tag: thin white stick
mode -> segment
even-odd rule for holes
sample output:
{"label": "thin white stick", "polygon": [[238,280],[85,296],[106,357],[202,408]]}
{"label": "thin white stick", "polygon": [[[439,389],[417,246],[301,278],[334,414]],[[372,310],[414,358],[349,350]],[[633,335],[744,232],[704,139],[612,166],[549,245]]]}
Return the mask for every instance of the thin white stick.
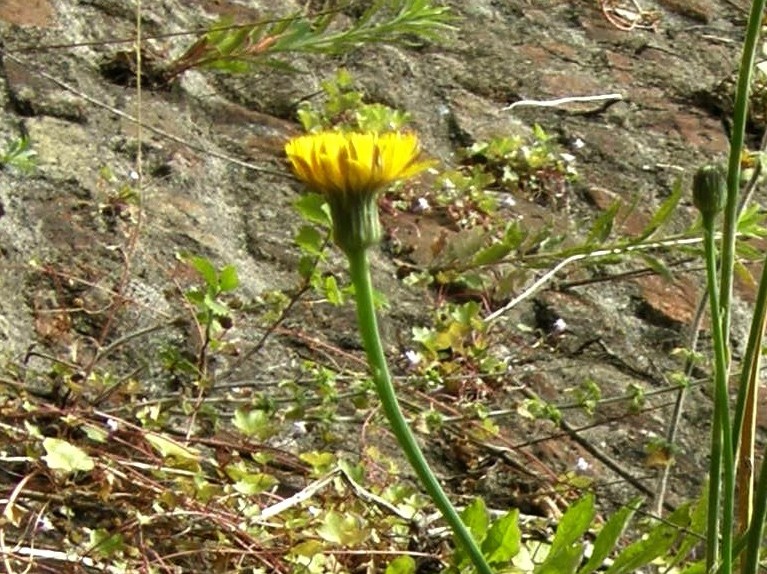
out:
{"label": "thin white stick", "polygon": [[98,563],[92,558],[85,556],[81,556],[75,553],[69,553],[61,551],[29,547],[17,547],[12,549],[6,548],[0,549],[0,553],[11,558],[15,557],[22,557],[34,559],[43,559],[60,561],[75,564],[80,564],[89,568],[96,569],[117,574],[125,571],[116,567],[106,566]]}
{"label": "thin white stick", "polygon": [[571,103],[605,101],[616,101],[623,100],[623,95],[616,93],[606,94],[590,96],[574,96],[566,97],[550,100],[521,100],[513,103],[501,109],[504,110],[511,110],[517,107],[527,106],[532,107],[554,107]]}
{"label": "thin white stick", "polygon": [[484,321],[488,323],[493,321],[516,306],[521,302],[534,294],[547,282],[562,269],[572,263],[586,259],[652,249],[673,246],[698,244],[704,240],[700,237],[671,240],[666,240],[643,244],[597,250],[592,252],[573,255],[562,260],[540,277],[519,295],[504,306],[485,317]]}
{"label": "thin white stick", "polygon": [[317,492],[321,490],[337,476],[340,474],[340,469],[336,468],[326,476],[310,484],[306,487],[292,496],[262,510],[256,517],[259,522],[265,521],[273,517],[278,515],[288,509],[312,498]]}

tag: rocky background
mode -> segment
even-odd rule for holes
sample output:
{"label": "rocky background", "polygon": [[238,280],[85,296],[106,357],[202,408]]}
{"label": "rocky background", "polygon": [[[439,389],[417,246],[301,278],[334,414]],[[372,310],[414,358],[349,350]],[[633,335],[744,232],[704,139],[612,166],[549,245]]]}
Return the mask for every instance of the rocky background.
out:
{"label": "rocky background", "polygon": [[[412,47],[369,45],[343,57],[295,57],[296,72],[265,68],[244,76],[190,69],[165,88],[155,89],[148,75],[140,95],[131,72],[137,5],[133,0],[6,0],[1,3],[0,142],[28,136],[38,164],[29,174],[7,168],[0,172],[0,348],[9,380],[43,396],[76,392],[78,373],[104,373],[135,386],[124,398],[184,393],[184,376],[172,381],[162,351],[170,346],[193,358],[200,337],[181,293],[200,280],[177,255],[191,253],[237,269],[241,283],[232,305],[240,307],[224,349],[211,360],[212,396],[236,387],[278,394],[277,383],[300,374],[303,358],[360,366],[351,305],[339,309],[310,297],[299,300],[278,330],[267,337],[259,306],[267,292],[296,289],[298,253],[292,238],[301,221],[291,206],[302,190],[286,168],[282,150],[285,140],[301,131],[295,115],[297,103],[314,96],[339,67],[348,67],[367,100],[410,111],[426,152],[447,167],[457,164],[457,147],[498,135],[524,132],[537,122],[573,157],[580,178],[564,190],[565,198],[545,206],[520,196],[509,215],[538,226],[545,222],[574,237],[617,198],[635,207],[616,232],[638,234],[680,177],[686,187],[699,164],[725,158],[727,95],[720,91],[736,68],[746,14],[745,0],[647,0],[641,4],[588,0],[443,2],[456,14],[455,28],[440,41]],[[528,388],[546,400],[566,403],[585,378],[598,382],[604,397],[623,395],[633,383],[649,394],[669,388],[682,360],[671,351],[686,345],[702,282],[699,263],[689,258],[674,270],[673,282],[650,273],[595,282],[591,269],[566,270],[503,318],[503,352],[511,368],[489,406],[516,410]],[[513,446],[553,431],[548,421],[497,420],[510,446],[506,455],[476,449],[463,455],[437,436],[425,440],[426,448],[451,476],[461,475],[460,457],[498,460],[471,485],[497,506],[516,504],[541,513],[535,492],[547,490],[562,473],[584,464],[590,477],[620,484],[605,491],[616,503],[638,493],[653,496],[658,469],[647,462],[647,443],[666,434],[676,394],[664,392],[651,402],[653,409],[631,417],[623,406],[600,408],[594,428],[517,449]],[[223,15],[246,22],[303,9],[305,2],[210,0],[145,2],[141,12],[145,70],[182,54],[194,37],[184,33],[204,28]],[[374,256],[376,283],[393,304],[382,313],[392,361],[402,368],[413,326],[428,324],[436,293],[402,284],[400,260],[383,250]],[[704,471],[710,404],[705,385],[693,388],[680,427],[668,501],[673,505],[697,493]],[[427,265],[429,248],[442,231],[440,219],[403,213],[386,219],[389,230],[399,228],[416,264]],[[515,101],[620,93],[621,101],[504,108]],[[685,197],[668,232],[683,230],[696,216]],[[750,287],[743,284],[734,334],[739,350]],[[562,318],[567,331],[555,340],[546,339],[546,323]],[[582,413],[565,414],[573,428],[594,422]],[[355,451],[355,429],[336,448]],[[341,280],[345,268],[336,254],[329,265]],[[761,123],[754,114],[752,137],[758,138]],[[132,199],[141,189],[141,210]],[[460,495],[460,479],[450,485]]]}

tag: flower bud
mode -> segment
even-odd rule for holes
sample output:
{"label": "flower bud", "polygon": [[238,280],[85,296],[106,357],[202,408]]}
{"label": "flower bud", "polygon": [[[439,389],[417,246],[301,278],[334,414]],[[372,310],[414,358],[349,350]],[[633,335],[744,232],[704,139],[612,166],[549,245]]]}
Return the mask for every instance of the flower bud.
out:
{"label": "flower bud", "polygon": [[693,183],[693,202],[695,206],[701,213],[704,220],[713,218],[723,209],[726,195],[726,176],[722,167],[718,164],[708,164],[699,168],[694,176]]}

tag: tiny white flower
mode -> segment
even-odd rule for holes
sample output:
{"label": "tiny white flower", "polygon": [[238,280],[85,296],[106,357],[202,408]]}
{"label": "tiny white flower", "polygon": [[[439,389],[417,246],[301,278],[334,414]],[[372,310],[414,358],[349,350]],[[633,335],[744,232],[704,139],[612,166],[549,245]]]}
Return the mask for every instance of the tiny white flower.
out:
{"label": "tiny white flower", "polygon": [[514,207],[517,203],[515,199],[510,195],[506,195],[502,201],[502,205],[506,207]]}
{"label": "tiny white flower", "polygon": [[427,198],[419,197],[416,201],[413,207],[413,211],[416,213],[422,213],[426,212],[431,209]]}
{"label": "tiny white flower", "polygon": [[297,421],[293,423],[293,427],[295,431],[296,434],[301,435],[306,435],[308,432],[305,421]]}
{"label": "tiny white flower", "polygon": [[411,365],[411,366],[415,366],[419,364],[422,360],[422,356],[417,351],[409,350],[405,352],[405,356]]}
{"label": "tiny white flower", "polygon": [[138,181],[139,179],[139,175],[137,171],[133,170],[131,170],[128,175],[129,175],[129,179],[133,180],[134,181]]}
{"label": "tiny white flower", "polygon": [[115,420],[110,418],[109,420],[108,418],[105,424],[110,430],[110,432],[115,432],[117,431],[119,427],[119,423]]}
{"label": "tiny white flower", "polygon": [[576,138],[572,143],[572,147],[577,150],[582,148],[586,145],[584,141],[580,138]]}
{"label": "tiny white flower", "polygon": [[582,457],[578,457],[577,461],[576,462],[575,468],[577,472],[583,472],[587,471],[590,467],[590,466],[586,460]]}
{"label": "tiny white flower", "polygon": [[52,521],[46,516],[38,516],[36,523],[36,526],[38,530],[46,532],[51,531],[56,529]]}
{"label": "tiny white flower", "polygon": [[577,158],[573,155],[568,153],[561,153],[560,156],[566,163],[573,163],[576,159]]}
{"label": "tiny white flower", "polygon": [[552,326],[552,332],[556,334],[563,333],[567,329],[567,325],[565,321],[561,318],[557,318],[554,322]]}

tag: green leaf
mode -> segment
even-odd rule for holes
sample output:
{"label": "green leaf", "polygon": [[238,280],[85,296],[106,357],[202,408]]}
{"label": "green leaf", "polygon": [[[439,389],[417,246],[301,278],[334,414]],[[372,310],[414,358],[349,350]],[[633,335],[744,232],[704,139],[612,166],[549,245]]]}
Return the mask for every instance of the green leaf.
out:
{"label": "green leaf", "polygon": [[586,533],[595,516],[594,495],[589,493],[577,501],[571,504],[561,519],[557,527],[556,534],[552,543],[550,554],[554,554],[564,549],[581,540],[582,536]]}
{"label": "green leaf", "polygon": [[587,237],[585,243],[587,245],[596,243],[601,244],[607,239],[612,231],[615,218],[623,204],[619,200],[612,203],[609,208],[599,215],[590,229]]}
{"label": "green leaf", "polygon": [[461,514],[461,519],[470,531],[475,540],[479,541],[484,539],[488,529],[489,521],[488,515],[484,501],[480,498],[476,498],[468,505],[464,509]]}
{"label": "green leaf", "polygon": [[239,280],[236,268],[232,265],[228,265],[220,270],[218,285],[221,291],[226,292],[232,291],[239,286]]}
{"label": "green leaf", "polygon": [[639,255],[646,264],[651,269],[665,280],[670,282],[673,281],[673,276],[670,270],[662,260],[646,253],[640,253]]}
{"label": "green leaf", "polygon": [[224,304],[216,300],[208,293],[204,297],[203,301],[205,308],[209,310],[218,316],[223,317],[228,317],[230,314],[230,309]]}
{"label": "green leaf", "polygon": [[550,552],[545,561],[539,566],[534,569],[534,574],[571,574],[575,573],[582,559],[583,551],[583,546],[579,544],[571,546],[564,547],[555,553]]}
{"label": "green leaf", "polygon": [[632,574],[660,556],[667,555],[679,536],[680,532],[680,526],[686,526],[684,518],[689,516],[689,505],[682,505],[666,521],[655,526],[646,537],[633,543],[623,550],[616,558],[614,562],[606,572],[606,574]]}
{"label": "green leaf", "polygon": [[239,479],[234,485],[234,489],[240,493],[246,495],[255,495],[266,491],[278,484],[278,480],[274,476],[263,473],[255,473],[253,474],[248,474]]}
{"label": "green leaf", "polygon": [[385,571],[385,574],[416,574],[416,564],[414,559],[408,555],[400,555],[389,563]]}
{"label": "green leaf", "polygon": [[613,513],[601,529],[595,540],[592,555],[584,566],[579,570],[578,574],[590,574],[600,568],[605,560],[616,548],[619,540],[637,509],[638,509],[642,502],[642,498],[635,498],[628,505]]}
{"label": "green leaf", "polygon": [[342,292],[339,288],[336,280],[333,275],[328,275],[324,277],[323,285],[323,289],[325,296],[332,305],[339,306],[344,303],[344,297]]}
{"label": "green leaf", "polygon": [[483,541],[481,547],[482,552],[488,563],[494,564],[507,562],[513,558],[519,551],[521,543],[521,533],[518,524],[519,509],[514,509],[494,522],[491,526],[486,537]]}
{"label": "green leaf", "polygon": [[233,422],[234,426],[244,434],[249,437],[255,437],[259,440],[264,440],[276,434],[275,424],[264,410],[258,409],[248,410],[244,408],[238,408],[235,412]]}
{"label": "green leaf", "polygon": [[332,224],[329,208],[324,198],[321,194],[313,193],[306,193],[298,198],[294,204],[297,211],[302,218],[308,222],[317,224],[325,228],[330,228]]}
{"label": "green leaf", "polygon": [[219,284],[218,279],[218,274],[214,266],[208,259],[197,256],[188,256],[186,259],[192,266],[203,278],[208,287],[217,288]]}
{"label": "green leaf", "polygon": [[43,447],[47,454],[42,458],[50,469],[55,470],[61,470],[70,473],[80,471],[88,472],[92,470],[95,465],[93,459],[82,449],[64,440],[50,437],[43,439]]}
{"label": "green leaf", "polygon": [[313,225],[302,225],[294,239],[295,242],[304,252],[314,256],[318,256],[322,254],[323,248],[328,233],[322,233]]}
{"label": "green leaf", "polygon": [[144,436],[147,441],[160,453],[163,458],[174,458],[181,461],[194,462],[198,462],[201,458],[200,453],[193,448],[185,446],[165,436],[152,432],[147,432]]}
{"label": "green leaf", "polygon": [[653,215],[650,221],[640,235],[638,240],[643,240],[648,238],[660,228],[668,222],[675,211],[683,194],[683,188],[681,178],[677,178],[673,185],[671,195],[662,202],[658,209]]}
{"label": "green leaf", "polygon": [[336,462],[336,457],[330,452],[312,451],[299,454],[299,458],[303,461],[311,465],[315,474],[319,475],[330,471]]}
{"label": "green leaf", "polygon": [[706,563],[705,559],[695,563],[691,565],[682,571],[678,574],[705,574],[706,570]]}
{"label": "green leaf", "polygon": [[305,254],[301,256],[298,265],[298,271],[300,276],[304,281],[308,281],[312,280],[312,277],[316,271],[317,265],[317,257]]}
{"label": "green leaf", "polygon": [[707,484],[703,487],[701,496],[695,503],[691,511],[690,518],[690,524],[685,534],[676,551],[676,556],[669,566],[672,567],[682,563],[687,556],[691,553],[693,549],[701,543],[701,538],[705,536],[707,527],[708,507],[708,494],[709,490]]}
{"label": "green leaf", "polygon": [[482,266],[496,263],[502,259],[511,252],[512,248],[507,243],[495,243],[482,249],[473,256],[472,264],[476,266]]}
{"label": "green leaf", "polygon": [[184,293],[185,298],[191,303],[199,307],[203,307],[205,302],[206,294],[198,289],[190,289]]}
{"label": "green leaf", "polygon": [[91,551],[95,550],[102,557],[107,558],[124,549],[124,541],[121,533],[110,534],[107,530],[100,528],[90,531],[90,547]]}
{"label": "green leaf", "polygon": [[369,533],[363,518],[356,514],[351,512],[341,513],[334,510],[330,510],[323,516],[321,526],[317,528],[317,534],[322,538],[328,542],[344,546],[353,546],[363,542],[367,538]]}

